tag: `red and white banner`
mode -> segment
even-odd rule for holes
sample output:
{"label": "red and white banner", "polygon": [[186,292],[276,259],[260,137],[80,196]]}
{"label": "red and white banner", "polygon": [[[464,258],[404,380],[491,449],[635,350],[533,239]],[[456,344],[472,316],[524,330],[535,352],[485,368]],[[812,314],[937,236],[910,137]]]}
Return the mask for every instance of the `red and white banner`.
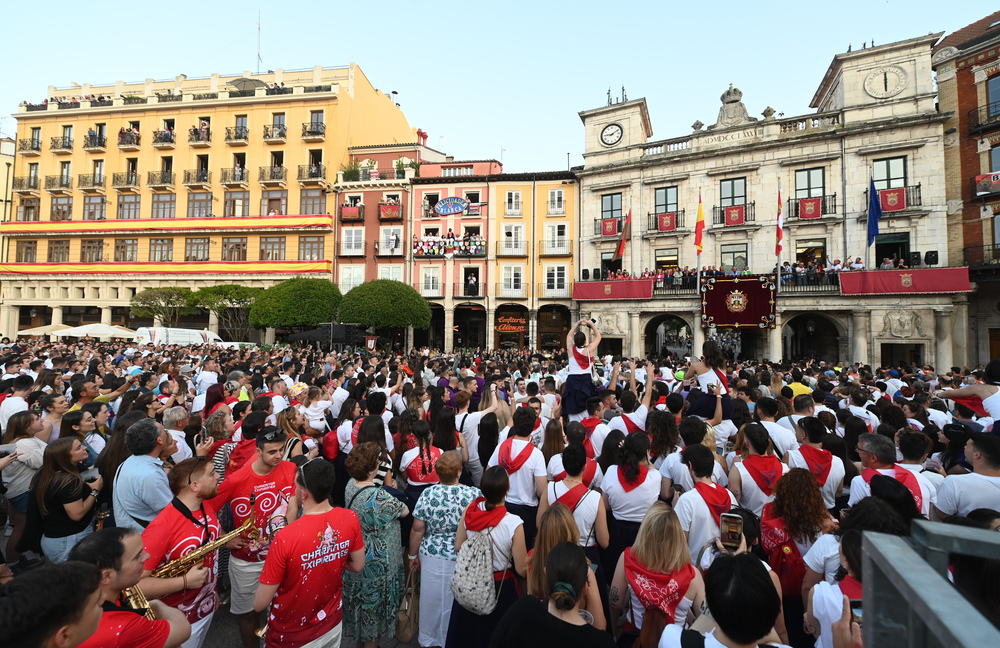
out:
{"label": "red and white banner", "polygon": [[365,341],[366,339],[366,349],[370,352],[374,352],[376,348],[377,336],[366,336]]}
{"label": "red and white banner", "polygon": [[661,232],[665,232],[674,231],[676,228],[676,212],[670,212],[668,213],[663,213],[657,214],[657,229]]}
{"label": "red and white banner", "polygon": [[1000,173],[992,173],[994,174],[979,175],[975,177],[975,196],[979,197],[996,193],[1000,193]]}
{"label": "red and white banner", "polygon": [[725,226],[742,225],[745,223],[745,205],[738,205],[734,206],[725,207]]}
{"label": "red and white banner", "polygon": [[820,218],[822,214],[822,197],[816,197],[814,198],[809,198],[799,199],[798,204],[798,217],[802,219]]}
{"label": "red and white banner", "polygon": [[602,219],[601,223],[602,227],[602,236],[616,236],[618,233],[618,219],[610,218],[612,219]]}
{"label": "red and white banner", "polygon": [[639,280],[616,280],[604,282],[597,281],[577,282],[573,283],[573,300],[619,300],[652,299],[653,280]]}
{"label": "red and white banner", "polygon": [[879,192],[881,207],[883,212],[898,211],[907,208],[906,199],[906,191],[904,186],[899,188],[880,190]]}
{"label": "red and white banner", "polygon": [[971,291],[968,267],[953,268],[914,269],[906,270],[881,270],[839,273],[839,278],[842,295],[914,294],[962,293]]}

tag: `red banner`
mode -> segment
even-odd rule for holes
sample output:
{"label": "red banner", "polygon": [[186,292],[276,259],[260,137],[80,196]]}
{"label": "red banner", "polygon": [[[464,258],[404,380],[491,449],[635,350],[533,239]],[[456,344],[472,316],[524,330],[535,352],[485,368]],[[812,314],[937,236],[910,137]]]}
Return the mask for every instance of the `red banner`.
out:
{"label": "red banner", "polygon": [[384,204],[379,206],[380,210],[381,217],[384,219],[398,219],[400,216],[400,205],[386,205]]}
{"label": "red banner", "polygon": [[882,211],[884,212],[904,210],[907,206],[906,201],[906,191],[904,186],[899,188],[880,190],[879,193]]}
{"label": "red banner", "polygon": [[341,207],[341,218],[347,220],[361,220],[360,206],[353,206],[345,205]]}
{"label": "red banner", "polygon": [[842,295],[911,294],[958,293],[971,291],[968,268],[945,268],[843,272],[839,276]]}
{"label": "red banner", "polygon": [[702,282],[702,327],[721,329],[757,328],[775,328],[775,284],[773,275],[751,275],[742,277],[710,278]]}
{"label": "red banner", "polygon": [[742,225],[745,223],[745,205],[738,205],[734,206],[725,207],[725,226]]}
{"label": "red banner", "polygon": [[665,232],[674,231],[676,228],[676,212],[671,212],[669,213],[663,213],[657,214],[657,221],[658,231]]}
{"label": "red banner", "polygon": [[810,198],[800,199],[798,202],[798,216],[802,219],[820,218],[822,214],[822,197],[816,197],[814,198]]}
{"label": "red banner", "polygon": [[376,336],[366,336],[365,341],[366,339],[366,349],[370,352],[374,352],[376,348],[377,338]]}
{"label": "red banner", "polygon": [[595,281],[587,282],[575,282],[573,288],[573,299],[580,300],[620,300],[651,299],[653,282],[649,280],[614,280],[616,281],[599,282]]}
{"label": "red banner", "polygon": [[616,236],[618,233],[618,219],[610,218],[612,219],[602,219],[602,236]]}
{"label": "red banner", "polygon": [[1000,193],[1000,173],[980,175],[975,177],[975,195],[976,197]]}

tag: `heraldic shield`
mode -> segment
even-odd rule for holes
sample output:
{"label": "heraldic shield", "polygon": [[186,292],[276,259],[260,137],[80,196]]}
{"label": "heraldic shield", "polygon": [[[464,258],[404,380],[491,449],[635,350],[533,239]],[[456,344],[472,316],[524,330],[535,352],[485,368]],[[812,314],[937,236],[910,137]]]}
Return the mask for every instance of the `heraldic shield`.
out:
{"label": "heraldic shield", "polygon": [[727,329],[758,328],[775,328],[776,289],[774,275],[748,275],[750,276],[712,278],[704,280],[701,287],[702,319],[702,327],[707,328]]}

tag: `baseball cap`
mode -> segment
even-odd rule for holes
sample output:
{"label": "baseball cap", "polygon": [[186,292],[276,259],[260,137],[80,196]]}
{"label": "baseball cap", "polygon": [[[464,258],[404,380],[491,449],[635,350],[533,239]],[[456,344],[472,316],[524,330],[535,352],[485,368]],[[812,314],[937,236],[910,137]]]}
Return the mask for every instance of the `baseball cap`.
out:
{"label": "baseball cap", "polygon": [[189,364],[185,364],[180,366],[179,371],[182,374],[187,374],[194,373],[194,368]]}

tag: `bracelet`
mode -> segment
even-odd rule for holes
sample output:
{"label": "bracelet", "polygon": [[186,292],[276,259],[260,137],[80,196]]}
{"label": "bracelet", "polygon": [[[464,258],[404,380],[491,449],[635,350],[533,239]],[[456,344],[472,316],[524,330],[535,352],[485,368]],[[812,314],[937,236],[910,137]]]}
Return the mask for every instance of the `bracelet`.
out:
{"label": "bracelet", "polygon": [[186,590],[188,589],[187,582],[187,578],[185,573],[182,577],[183,579],[183,589]]}
{"label": "bracelet", "polygon": [[99,491],[95,490],[92,489],[90,495],[94,497],[95,499],[98,497],[99,493]]}
{"label": "bracelet", "polygon": [[413,560],[417,559],[418,555],[407,555],[408,560]]}

